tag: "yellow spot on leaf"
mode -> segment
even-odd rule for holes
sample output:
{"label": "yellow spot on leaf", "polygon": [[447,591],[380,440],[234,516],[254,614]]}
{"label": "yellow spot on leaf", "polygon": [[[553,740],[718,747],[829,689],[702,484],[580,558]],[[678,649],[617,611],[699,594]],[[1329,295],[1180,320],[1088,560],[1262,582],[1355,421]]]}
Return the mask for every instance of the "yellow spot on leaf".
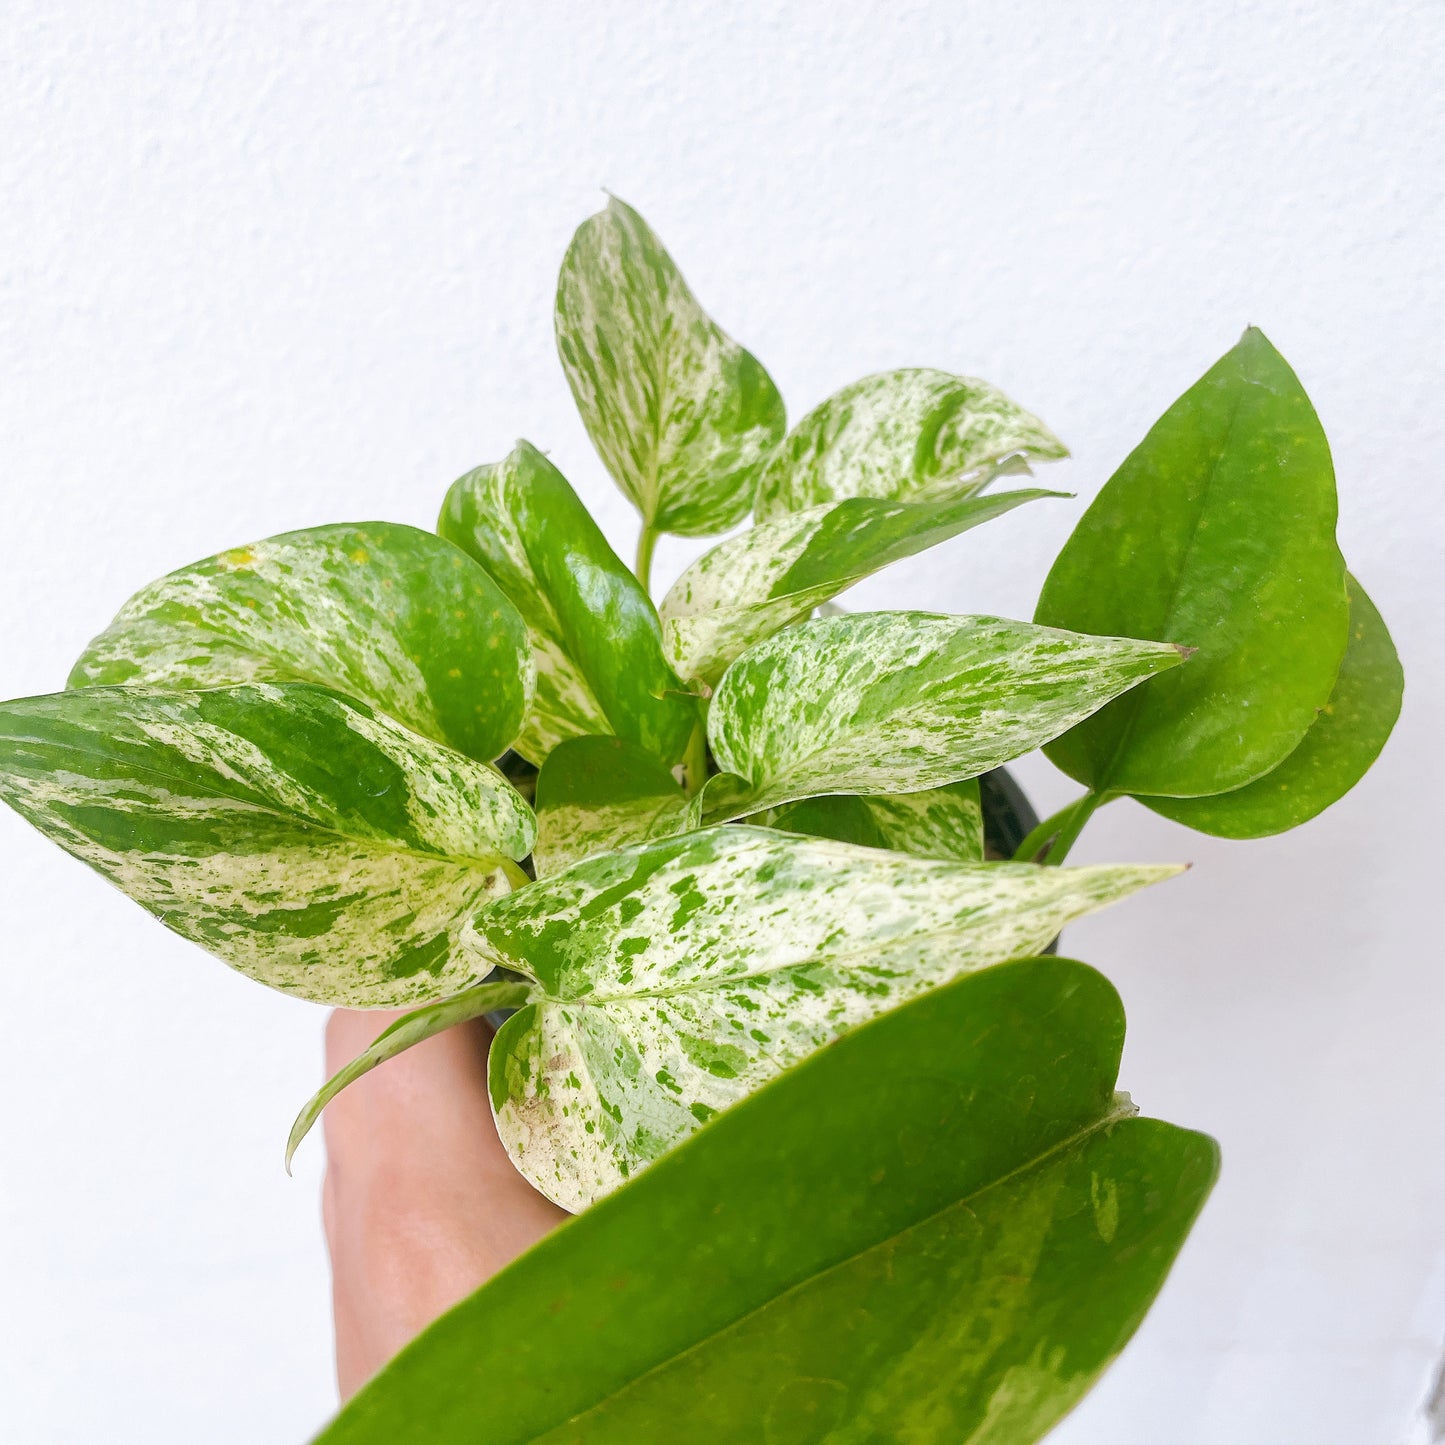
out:
{"label": "yellow spot on leaf", "polygon": [[238,570],[247,568],[253,565],[256,560],[255,554],[251,548],[243,547],[224,552],[218,555],[217,561],[220,566],[229,570]]}
{"label": "yellow spot on leaf", "polygon": [[362,548],[357,548],[349,554],[352,561],[359,564],[366,564],[369,560],[369,554]]}

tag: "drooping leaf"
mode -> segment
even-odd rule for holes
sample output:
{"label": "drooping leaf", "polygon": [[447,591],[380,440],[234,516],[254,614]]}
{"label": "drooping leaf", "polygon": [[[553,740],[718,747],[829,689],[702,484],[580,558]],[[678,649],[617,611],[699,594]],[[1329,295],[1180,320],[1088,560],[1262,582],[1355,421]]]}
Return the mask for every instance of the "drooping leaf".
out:
{"label": "drooping leaf", "polygon": [[613,197],[606,208],[579,227],[563,262],[556,298],[556,337],[561,360],[586,429],[609,471],[652,528],[686,536],[725,531],[749,511],[760,465],[785,433],[785,405],[764,368],[707,317],[656,235],[633,209]]}
{"label": "drooping leaf", "polygon": [[658,615],[645,591],[612,549],[567,481],[545,456],[523,440],[503,462],[477,468],[452,485],[442,509],[437,531],[481,563],[525,620],[537,668],[537,689],[516,750],[538,765],[564,738],[613,732],[669,763],[681,756],[695,722],[696,706],[664,657]]}
{"label": "drooping leaf", "polygon": [[1027,471],[1029,462],[1064,458],[1068,450],[1043,424],[987,382],[924,368],[909,368],[868,376],[842,389],[805,416],[768,460],[758,483],[755,511],[759,521],[850,497],[921,501],[955,499],[979,491],[1004,471]]}
{"label": "drooping leaf", "polygon": [[927,857],[965,862],[982,862],[985,856],[983,815],[977,778],[911,794],[863,796],[850,794],[821,796],[790,803],[750,820],[783,830]]}
{"label": "drooping leaf", "polygon": [[327,1106],[345,1088],[375,1068],[417,1044],[452,1027],[498,1010],[517,1008],[526,1002],[530,990],[528,984],[505,980],[485,982],[402,1016],[380,1033],[370,1046],[337,1073],[310,1099],[294,1122],[287,1143],[285,1161],[288,1174],[294,1153]]}
{"label": "drooping leaf", "polygon": [[538,839],[532,857],[538,877],[550,875],[594,855],[675,832],[686,806],[685,794],[670,772],[646,752],[616,737],[575,738],[559,745],[548,757],[537,780]]}
{"label": "drooping leaf", "polygon": [[385,1445],[408,1438],[448,1445],[629,1445],[668,1440],[724,1445],[815,1445],[821,1441],[909,1440],[1030,1445],[1078,1400],[1129,1339],[1153,1299],[1213,1182],[1219,1157],[1211,1139],[1153,1120],[1129,1118],[1114,1090],[1124,1014],[1111,986],[1084,964],[1032,958],[964,978],[883,1016],[794,1068],[711,1124],[643,1175],[541,1243],[422,1334],[349,1403],[318,1445]]}
{"label": "drooping leaf", "polygon": [[936,502],[901,502],[859,497],[778,516],[720,544],[684,571],[661,605],[664,634],[671,659],[681,675],[715,684],[732,661],[757,641],[810,614],[814,608],[870,574],[1035,499],[1065,494],[1033,489],[993,495],[967,496]]}
{"label": "drooping leaf", "polygon": [[517,735],[534,685],[522,620],[485,572],[449,542],[415,528],[389,523],[322,526],[273,537],[187,566],[141,589],[84,652],[72,671],[68,686],[118,685],[205,688],[257,682],[306,682],[336,688],[423,734],[486,762],[498,757]]}
{"label": "drooping leaf", "polygon": [[1356,580],[1349,577],[1351,635],[1331,698],[1295,750],[1271,772],[1240,789],[1203,798],[1169,799],[1142,797],[1140,801],[1167,817],[1204,832],[1230,838],[1256,838],[1278,833],[1308,821],[1343,796],[1362,778],[1384,746],[1399,714],[1403,692],[1403,673],[1385,622]]}
{"label": "drooping leaf", "polygon": [[1039,951],[1065,923],[1179,870],[1157,867],[1042,869],[1027,865],[942,863],[751,827],[723,827],[653,842],[590,859],[482,910],[465,940],[486,964],[526,974],[539,985],[532,1001],[503,1025],[491,1052],[488,1075],[500,1133],[516,1165],[538,1190],[574,1211],[616,1187],[710,1117],[808,1053],[867,1019],[959,974]]}
{"label": "drooping leaf", "polygon": [[397,1006],[451,994],[480,976],[455,941],[466,918],[524,876],[505,859],[525,857],[535,837],[532,813],[495,769],[432,742],[362,704],[313,685],[261,685],[189,691],[97,687],[0,704],[0,797],[73,855],[87,863],[174,930],[260,982],[301,997],[344,1006]]}
{"label": "drooping leaf", "polygon": [[1066,773],[1097,791],[1199,797],[1239,787],[1270,771],[1296,747],[1329,697],[1344,653],[1348,627],[1343,561],[1335,541],[1335,485],[1328,445],[1312,406],[1291,369],[1259,331],[1253,329],[1170,408],[1104,487],[1061,552],[1044,586],[1035,620],[1084,632],[1168,639],[1197,648],[1189,667],[1115,703],[1053,743],[1047,753]]}
{"label": "drooping leaf", "polygon": [[935,788],[980,774],[1041,745],[1130,687],[1182,661],[1180,650],[1168,644],[1079,635],[1002,619],[899,612],[849,615],[803,622],[754,646],[731,666],[716,691],[708,718],[709,742],[723,773],[709,781],[693,808],[707,821],[720,821],[805,797],[831,793],[888,794]]}

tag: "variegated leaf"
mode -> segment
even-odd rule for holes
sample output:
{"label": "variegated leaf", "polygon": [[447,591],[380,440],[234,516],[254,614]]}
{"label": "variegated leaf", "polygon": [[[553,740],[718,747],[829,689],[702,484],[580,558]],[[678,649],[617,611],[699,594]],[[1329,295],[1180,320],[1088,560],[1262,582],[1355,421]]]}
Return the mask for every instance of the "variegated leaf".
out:
{"label": "variegated leaf", "polygon": [[643,845],[589,860],[481,911],[466,939],[483,963],[524,972],[538,984],[532,1001],[503,1025],[490,1052],[489,1077],[499,1129],[513,1160],[538,1189],[563,1206],[576,1211],[636,1173],[704,1121],[815,1049],[862,1022],[960,974],[1034,952],[1054,938],[1064,923],[1177,871],[1167,867],[1038,868],[1026,865],[935,862],[749,827],[725,827]]}
{"label": "variegated leaf", "polygon": [[1087,636],[996,618],[896,612],[822,618],[799,624],[754,646],[731,666],[715,693],[707,722],[711,749],[722,770],[693,801],[692,821],[723,821],[801,798],[833,793],[885,794],[915,792],[970,778],[1039,747],[1119,694],[1183,660],[1181,650],[1169,644]]}
{"label": "variegated leaf", "polygon": [[419,1043],[457,1025],[481,1017],[493,1011],[516,1008],[525,1004],[530,993],[530,985],[508,980],[486,981],[451,997],[404,1015],[385,1028],[368,1048],[329,1079],[300,1112],[288,1137],[285,1159],[288,1174],[295,1151],[327,1106],[341,1091],[373,1069]]}
{"label": "variegated leaf", "polygon": [[644,751],[616,737],[586,737],[563,742],[549,755],[538,776],[536,802],[539,833],[532,857],[538,878],[551,875],[587,858],[677,831],[687,803],[683,791],[670,772]]}
{"label": "variegated leaf", "polygon": [[526,877],[508,858],[522,859],[535,841],[531,812],[496,770],[418,735],[360,703],[312,685],[261,685],[190,691],[98,687],[0,704],[0,797],[74,856],[86,862],[175,931],[265,984],[302,997],[347,1007],[397,1006],[447,995],[479,978],[473,961],[454,947],[464,919]]}
{"label": "variegated leaf", "polygon": [[936,502],[901,502],[860,496],[778,516],[724,542],[691,565],[673,586],[661,606],[666,644],[673,663],[681,675],[715,684],[732,661],[755,642],[808,615],[815,607],[880,569],[1003,514],[1027,501],[1066,494],[1033,489],[991,495],[958,497]]}
{"label": "variegated leaf", "polygon": [[189,565],[145,587],[127,602],[110,626],[92,642],[71,671],[70,687],[113,685],[207,688],[253,682],[307,682],[336,688],[427,736],[487,762],[501,755],[519,731],[534,681],[521,617],[484,571],[453,545],[420,529],[389,523],[323,526],[273,537]]}
{"label": "variegated leaf", "polygon": [[644,589],[614,552],[565,478],[536,448],[522,440],[503,462],[477,468],[452,485],[442,509],[437,531],[481,563],[525,620],[537,668],[537,690],[516,749],[537,765],[565,738],[614,732],[668,763],[680,757],[695,723],[696,707],[663,655],[658,615]]}
{"label": "variegated leaf", "polygon": [[850,794],[826,795],[790,803],[748,820],[783,830],[933,858],[976,863],[985,859],[984,821],[977,779],[970,779],[937,788],[908,794],[864,796]]}
{"label": "variegated leaf", "polygon": [[784,402],[763,367],[707,317],[656,235],[633,209],[613,197],[606,208],[580,226],[563,262],[556,298],[556,337],[561,360],[586,429],[611,474],[654,530],[691,535],[717,533],[736,523],[750,508],[759,467],[785,433]]}
{"label": "variegated leaf", "polygon": [[870,375],[842,389],[806,415],[770,458],[758,482],[755,509],[759,521],[855,495],[918,501],[953,498],[979,491],[1004,471],[1026,471],[1030,462],[1064,458],[1068,450],[1042,423],[987,382],[924,368],[911,368]]}

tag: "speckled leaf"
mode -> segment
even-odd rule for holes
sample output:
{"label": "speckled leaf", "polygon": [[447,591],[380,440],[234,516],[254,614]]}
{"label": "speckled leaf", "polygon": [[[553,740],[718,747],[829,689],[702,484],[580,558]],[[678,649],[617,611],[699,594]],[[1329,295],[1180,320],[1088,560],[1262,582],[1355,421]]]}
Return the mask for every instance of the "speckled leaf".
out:
{"label": "speckled leaf", "polygon": [[660,606],[669,654],[680,675],[715,684],[731,662],[752,644],[811,613],[814,608],[874,572],[1005,513],[1027,501],[1065,494],[1034,489],[992,495],[967,496],[936,502],[901,502],[859,497],[783,515],[725,541],[687,568]]}
{"label": "speckled leaf", "polygon": [[1167,644],[1084,636],[996,618],[896,612],[822,618],[799,624],[756,645],[731,666],[715,693],[708,720],[709,742],[723,774],[710,780],[694,809],[709,823],[806,797],[829,793],[889,794],[934,788],[979,774],[1040,746],[1120,693],[1182,660],[1179,649]]}
{"label": "speckled leaf", "polygon": [[479,978],[473,961],[454,946],[462,924],[477,908],[526,878],[505,857],[524,858],[536,832],[531,812],[495,769],[421,737],[358,702],[313,685],[261,685],[190,691],[98,687],[0,704],[0,797],[65,849],[87,863],[173,929],[262,983],[302,997],[345,1006],[397,1006],[447,995]]}
{"label": "speckled leaf", "polygon": [[537,668],[537,688],[516,750],[538,765],[563,738],[612,732],[638,744],[667,763],[680,757],[694,724],[695,708],[663,654],[658,616],[648,595],[612,549],[567,481],[548,459],[524,440],[503,462],[477,468],[452,485],[441,513],[437,531],[481,563],[525,620]]}
{"label": "speckled leaf", "polygon": [[1028,463],[1066,457],[1065,446],[1039,421],[987,382],[930,369],[912,368],[876,374],[849,385],[807,414],[770,458],[758,482],[755,510],[759,521],[844,498],[860,496],[919,501],[955,498],[977,492],[1004,471],[1028,471]]}
{"label": "speckled leaf", "polygon": [[1351,635],[1330,701],[1293,752],[1272,771],[1244,788],[1203,798],[1173,799],[1142,797],[1138,800],[1165,816],[1206,833],[1233,838],[1256,838],[1278,833],[1308,821],[1347,793],[1364,775],[1386,743],[1400,712],[1404,677],[1389,632],[1374,605],[1356,580],[1349,576]]}
{"label": "speckled leaf", "polygon": [[433,1445],[632,1445],[668,1441],[716,1445],[863,1445],[1028,1445],[1039,1440],[1099,1377],[1142,1320],[1215,1179],[1219,1151],[1209,1138],[1133,1113],[1114,1088],[1125,1023],[1117,994],[1093,969],[1067,960],[1026,959],[969,976],[883,1016],[787,1072],[576,1221],[553,1234],[424,1332],[346,1406],[317,1445],[386,1445],[421,1438]]}
{"label": "speckled leaf", "polygon": [[707,317],[656,235],[633,209],[613,197],[606,208],[580,226],[564,259],[556,296],[556,335],[560,357],[584,424],[607,468],[650,525],[662,531],[698,536],[726,530],[749,511],[760,465],[785,433],[783,401],[763,367]]}
{"label": "speckled leaf", "polygon": [[458,549],[430,533],[391,523],[325,526],[277,536],[192,564],[142,588],[76,662],[70,687],[123,684],[197,689],[256,682],[306,682],[329,686],[372,706],[424,735],[487,762],[499,756],[518,734],[533,682],[521,618],[487,575]]}
{"label": "speckled leaf", "polygon": [[285,1162],[288,1174],[294,1154],[327,1105],[350,1084],[406,1050],[454,1026],[484,1016],[493,1011],[519,1007],[527,1001],[531,986],[510,980],[486,981],[451,997],[406,1014],[384,1029],[368,1048],[330,1078],[303,1108],[293,1125],[286,1145]]}
{"label": "speckled leaf", "polygon": [[984,821],[977,779],[969,779],[940,788],[892,796],[828,795],[793,802],[748,820],[783,830],[927,857],[965,862],[982,862],[985,856]]}
{"label": "speckled leaf", "polygon": [[1253,329],[1170,408],[1100,492],[1063,548],[1044,585],[1035,620],[1084,632],[1169,639],[1198,649],[1189,666],[1106,709],[1050,746],[1049,757],[1092,790],[1191,797],[1242,787],[1275,767],[1297,746],[1330,696],[1346,645],[1348,623],[1343,561],[1335,540],[1336,486],[1327,441],[1308,398],[1291,369],[1260,332]]}
{"label": "speckled leaf", "polygon": [[538,877],[548,876],[592,856],[676,831],[687,803],[683,791],[670,772],[646,752],[618,738],[590,737],[568,740],[551,753],[538,775],[536,798],[538,833],[533,859]]}
{"label": "speckled leaf", "polygon": [[1040,950],[1069,920],[1179,871],[1168,866],[1043,869],[1027,865],[936,862],[759,828],[725,826],[590,859],[482,910],[465,940],[483,962],[535,978],[539,994],[498,1033],[488,1065],[493,1102],[503,1140],[519,1169],[548,1197],[574,1211],[609,1191],[698,1126],[808,1053],[879,1013],[959,975]]}

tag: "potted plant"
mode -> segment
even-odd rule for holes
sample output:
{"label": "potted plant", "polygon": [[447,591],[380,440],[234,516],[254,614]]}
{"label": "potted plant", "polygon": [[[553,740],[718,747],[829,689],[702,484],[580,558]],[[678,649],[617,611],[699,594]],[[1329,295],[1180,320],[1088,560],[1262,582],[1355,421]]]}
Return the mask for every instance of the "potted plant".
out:
{"label": "potted plant", "polygon": [[[995,484],[1066,453],[1045,425],[985,382],[921,368],[865,377],[787,427],[782,399],[762,366],[711,321],[642,217],[616,199],[579,229],[563,263],[555,310],[559,354],[591,439],[642,518],[635,569],[619,560],[553,461],[528,442],[454,483],[434,534],[380,522],[312,528],[225,551],[142,588],[78,659],[65,692],[0,705],[0,795],[175,930],[264,984],[329,1005],[415,1007],[305,1107],[289,1149],[346,1083],[426,1036],[477,1014],[509,1010],[488,1059],[493,1108],[508,1153],[534,1186],[577,1216],[428,1330],[340,1413],[325,1440],[1037,1440],[1079,1397],[1137,1327],[1212,1184],[1217,1150],[1204,1136],[1138,1115],[1114,1084],[1125,1024],[1117,993],[1087,964],[1044,955],[1066,922],[1179,871],[1140,865],[1062,866],[1093,812],[1124,796],[1202,832],[1251,839],[1304,823],[1358,782],[1391,732],[1403,684],[1387,629],[1338,552],[1334,479],[1325,436],[1298,379],[1255,329],[1170,407],[1088,508],[1046,579],[1033,621],[910,612],[817,615],[862,577],[1057,491]],[[1039,747],[1084,789],[1076,801],[988,857],[984,797],[1004,798],[998,768]],[[726,535],[653,604],[650,563],[659,534]]]}

